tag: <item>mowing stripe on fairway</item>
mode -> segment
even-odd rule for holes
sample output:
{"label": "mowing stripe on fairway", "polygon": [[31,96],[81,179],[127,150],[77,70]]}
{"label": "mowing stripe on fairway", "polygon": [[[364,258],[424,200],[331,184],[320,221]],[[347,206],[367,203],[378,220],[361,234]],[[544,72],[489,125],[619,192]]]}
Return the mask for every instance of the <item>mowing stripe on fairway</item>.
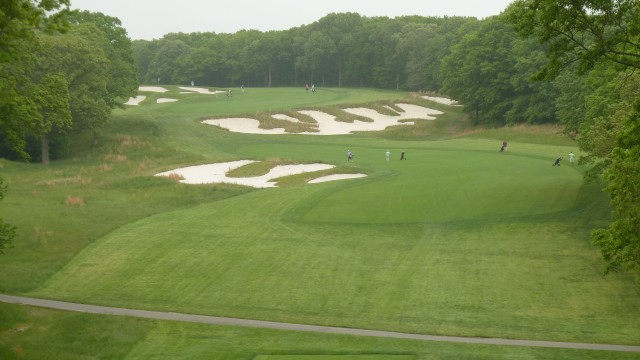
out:
{"label": "mowing stripe on fairway", "polygon": [[376,337],[460,343],[494,345],[557,348],[588,350],[631,352],[640,352],[640,346],[560,342],[494,338],[481,338],[425,335],[339,327],[310,325],[243,319],[190,314],[141,310],[91,305],[0,294],[0,301],[8,303],[41,307],[69,311],[100,314],[127,316],[160,320],[199,323],[226,326],[234,326],[258,328],[292,331],[299,331]]}

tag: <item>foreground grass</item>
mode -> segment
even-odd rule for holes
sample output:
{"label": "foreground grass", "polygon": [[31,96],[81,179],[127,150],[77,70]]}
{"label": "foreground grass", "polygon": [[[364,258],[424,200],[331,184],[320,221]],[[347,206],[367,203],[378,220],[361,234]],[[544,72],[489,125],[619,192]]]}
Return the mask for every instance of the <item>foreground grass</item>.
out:
{"label": "foreground grass", "polygon": [[[460,110],[451,110],[436,121],[396,127],[382,133],[323,137],[241,135],[202,125],[197,119],[251,112],[272,112],[308,106],[351,106],[377,98],[385,102],[395,96],[407,100],[405,94],[341,89],[308,94],[294,89],[252,89],[233,98],[188,94],[175,104],[149,104],[117,112],[98,148],[80,140],[72,157],[48,167],[0,162],[10,190],[0,209],[0,217],[20,228],[14,247],[0,258],[0,291],[119,306],[450,335],[487,336],[588,342],[638,344],[639,294],[632,278],[614,275],[603,279],[598,251],[589,243],[588,231],[606,218],[607,206],[598,186],[583,186],[579,168],[549,166],[554,158],[575,150],[572,143],[548,129],[489,129],[469,131]],[[406,354],[404,347],[418,358],[496,358],[513,356],[581,359],[582,352],[437,344],[411,344],[399,341],[291,333],[280,342],[283,333],[150,322],[142,327],[145,339],[126,351],[132,359],[157,356],[163,352],[181,357],[242,358],[288,354]],[[348,172],[367,172],[367,179],[309,186],[305,174],[282,182],[287,187],[257,191],[235,186],[215,185],[189,186],[151,176],[157,172],[187,165],[242,159],[333,163]],[[499,154],[497,150],[503,138],[511,140],[508,154]],[[345,163],[346,148],[356,153],[355,163]],[[384,150],[393,150],[393,162],[384,162]],[[403,149],[411,160],[402,163],[396,160]],[[40,335],[55,339],[57,334],[42,330]],[[79,320],[91,322],[92,316],[77,314]],[[96,322],[96,332],[111,325]],[[63,321],[54,313],[51,324]],[[20,337],[11,337],[10,349]],[[265,171],[248,168],[247,174]]]}
{"label": "foreground grass", "polygon": [[[331,185],[277,189],[257,192],[219,202],[155,216],[127,225],[92,245],[32,295],[102,304],[270,320],[448,335],[481,336],[588,342],[634,343],[636,338],[635,289],[624,289],[622,279],[599,277],[598,255],[588,243],[580,240],[573,225],[573,208],[558,210],[550,217],[544,214],[530,219],[519,214],[498,213],[481,221],[471,211],[468,218],[453,223],[449,217],[459,206],[440,207],[442,214],[431,222],[416,222],[410,213],[396,213],[381,205],[369,213],[374,222],[340,211],[331,195],[349,198]],[[374,191],[380,204],[388,204],[402,194],[391,191],[387,194]],[[321,217],[314,214],[318,208],[326,210]],[[624,294],[633,298],[620,298],[610,294]],[[405,216],[410,222],[394,221]],[[344,191],[359,192],[352,187]]]}
{"label": "foreground grass", "polygon": [[426,359],[442,360],[473,359],[583,359],[614,360],[637,359],[637,354],[630,353],[560,349],[446,343],[307,333],[168,322],[101,315],[62,312],[28,307],[0,304],[0,314],[4,320],[0,325],[0,358],[5,359],[154,359],[260,359],[264,360],[317,359],[340,360],[344,359],[367,360],[403,360]]}

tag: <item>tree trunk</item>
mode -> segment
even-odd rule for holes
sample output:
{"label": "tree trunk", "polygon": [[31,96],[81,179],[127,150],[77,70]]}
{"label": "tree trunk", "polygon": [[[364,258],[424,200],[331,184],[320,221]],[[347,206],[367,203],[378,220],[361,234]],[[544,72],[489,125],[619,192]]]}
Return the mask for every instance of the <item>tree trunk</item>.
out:
{"label": "tree trunk", "polygon": [[49,140],[47,135],[43,135],[41,139],[42,162],[43,165],[47,165],[50,163],[49,146]]}

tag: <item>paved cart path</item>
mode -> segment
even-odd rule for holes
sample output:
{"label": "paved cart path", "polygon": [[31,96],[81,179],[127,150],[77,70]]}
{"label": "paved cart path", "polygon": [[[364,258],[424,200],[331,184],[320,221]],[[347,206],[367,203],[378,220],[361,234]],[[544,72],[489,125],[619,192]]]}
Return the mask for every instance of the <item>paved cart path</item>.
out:
{"label": "paved cart path", "polygon": [[91,305],[59,301],[0,294],[0,301],[8,303],[87,313],[127,316],[160,320],[200,323],[229,326],[235,326],[296,331],[300,331],[361,336],[406,339],[428,341],[449,342],[473,344],[502,345],[517,346],[611,351],[634,352],[640,352],[640,346],[545,341],[490,338],[443,336],[426,335],[373,330],[338,327],[297,324],[245,319],[209,316],[170,312],[151,311]]}

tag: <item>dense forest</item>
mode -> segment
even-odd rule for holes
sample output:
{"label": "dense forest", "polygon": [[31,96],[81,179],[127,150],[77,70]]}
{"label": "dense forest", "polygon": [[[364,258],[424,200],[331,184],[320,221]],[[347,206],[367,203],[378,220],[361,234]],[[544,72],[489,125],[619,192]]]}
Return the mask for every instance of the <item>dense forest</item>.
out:
{"label": "dense forest", "polygon": [[589,177],[606,179],[614,210],[612,227],[593,233],[612,269],[640,270],[640,79],[636,70],[640,68],[640,2],[636,0],[515,0],[501,15],[483,19],[455,17],[365,17],[354,13],[330,14],[309,25],[282,31],[263,32],[250,30],[229,34],[203,33],[173,33],[152,41],[131,41],[117,19],[102,14],[69,11],[69,0],[38,2],[26,0],[3,0],[0,13],[0,157],[34,159],[47,163],[52,158],[64,156],[64,143],[74,134],[90,130],[97,138],[111,111],[136,92],[137,84],[191,84],[216,87],[262,87],[315,85],[320,87],[373,87],[444,94],[460,102],[475,125],[501,126],[519,123],[562,123],[568,136],[575,138],[585,154],[580,163],[590,168]]}

